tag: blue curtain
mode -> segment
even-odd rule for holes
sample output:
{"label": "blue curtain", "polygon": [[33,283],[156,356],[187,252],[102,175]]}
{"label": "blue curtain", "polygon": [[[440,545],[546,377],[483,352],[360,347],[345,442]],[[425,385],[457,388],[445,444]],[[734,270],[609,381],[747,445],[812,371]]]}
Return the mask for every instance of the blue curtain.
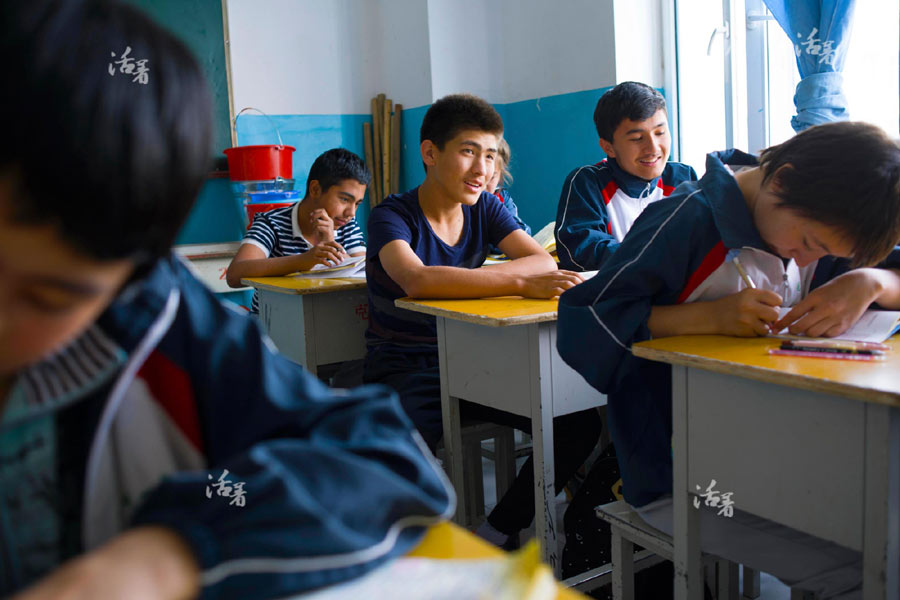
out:
{"label": "blue curtain", "polygon": [[793,44],[801,79],[795,92],[794,101],[797,111],[791,123],[795,131],[800,131],[814,125],[849,118],[846,99],[842,91],[842,69],[850,37],[852,16],[855,0],[763,0]]}

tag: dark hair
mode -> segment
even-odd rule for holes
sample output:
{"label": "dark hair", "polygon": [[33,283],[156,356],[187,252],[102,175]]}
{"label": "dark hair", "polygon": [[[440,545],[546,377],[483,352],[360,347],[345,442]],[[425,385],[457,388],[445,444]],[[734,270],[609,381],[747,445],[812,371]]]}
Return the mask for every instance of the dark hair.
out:
{"label": "dark hair", "polygon": [[666,103],[664,97],[655,89],[643,83],[629,81],[621,83],[602,95],[598,101],[594,113],[593,118],[597,132],[600,138],[612,142],[614,132],[623,120],[641,121],[650,118],[659,110],[666,110]]}
{"label": "dark hair", "polygon": [[371,180],[371,175],[364,161],[357,155],[350,151],[343,148],[334,148],[323,153],[315,160],[309,172],[306,187],[306,195],[308,195],[311,181],[317,180],[323,193],[331,187],[338,184],[347,179],[351,179],[367,186]]}
{"label": "dark hair", "polygon": [[481,98],[468,94],[456,94],[446,96],[436,101],[426,112],[420,131],[420,143],[429,140],[442,150],[445,144],[452,139],[462,130],[470,129],[495,134],[499,137],[503,132],[503,123],[502,119],[493,106]]}
{"label": "dark hair", "polygon": [[495,168],[501,169],[501,176],[497,186],[507,187],[512,184],[513,178],[510,170],[511,152],[508,142],[504,138],[500,138],[498,145],[498,154],[495,160]]}
{"label": "dark hair", "polygon": [[889,137],[877,126],[860,122],[838,122],[811,127],[780,144],[761,151],[760,160],[765,182],[772,178],[773,192],[780,200],[780,205],[794,210],[804,217],[835,228],[853,242],[852,261],[854,266],[872,265],[885,258],[900,239],[900,145]]}
{"label": "dark hair", "polygon": [[[7,83],[0,95],[0,112],[8,117],[0,152],[0,171],[12,177],[17,190],[13,197],[13,220],[23,224],[48,224],[56,227],[62,239],[78,252],[98,260],[130,258],[146,263],[168,252],[197,195],[211,161],[211,107],[203,73],[186,46],[135,8],[103,0],[23,0],[4,2],[0,14],[0,54],[5,62]],[[146,84],[141,83],[135,72],[124,74],[116,63],[130,46],[131,65],[146,59]]]}

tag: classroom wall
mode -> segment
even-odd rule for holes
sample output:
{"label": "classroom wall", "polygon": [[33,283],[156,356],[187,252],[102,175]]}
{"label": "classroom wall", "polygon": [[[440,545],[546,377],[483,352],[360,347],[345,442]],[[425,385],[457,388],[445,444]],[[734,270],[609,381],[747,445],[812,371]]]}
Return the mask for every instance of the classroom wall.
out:
{"label": "classroom wall", "polygon": [[[568,0],[558,3],[535,0],[233,0],[227,1],[235,107],[253,106],[269,113],[286,143],[297,147],[293,162],[297,189],[304,189],[306,172],[316,156],[330,147],[343,146],[363,156],[362,124],[370,119],[369,100],[380,91],[403,105],[401,189],[417,186],[424,174],[418,154],[418,129],[430,103],[446,94],[464,91],[479,94],[495,105],[506,123],[506,134],[513,151],[513,193],[523,217],[536,229],[554,218],[562,181],[572,168],[602,159],[591,118],[596,99],[625,74],[661,86],[660,57],[654,55],[655,41],[645,47],[638,43],[637,30],[647,45],[647,30],[657,26],[660,0]],[[274,143],[271,123],[264,117],[248,112],[237,121],[239,144]],[[369,209],[363,208],[358,216],[363,226]],[[639,45],[629,58],[619,54]]]}

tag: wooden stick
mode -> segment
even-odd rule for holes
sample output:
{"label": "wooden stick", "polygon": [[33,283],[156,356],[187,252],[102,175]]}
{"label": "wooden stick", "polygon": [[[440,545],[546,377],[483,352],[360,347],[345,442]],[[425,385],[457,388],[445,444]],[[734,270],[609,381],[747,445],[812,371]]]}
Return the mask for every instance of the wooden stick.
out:
{"label": "wooden stick", "polygon": [[365,159],[368,170],[371,176],[371,181],[368,192],[369,194],[370,206],[373,207],[376,205],[375,200],[375,192],[374,187],[375,179],[373,171],[373,159],[374,151],[372,132],[372,124],[367,122],[363,123],[364,137],[364,147]]}
{"label": "wooden stick", "polygon": [[373,170],[374,176],[373,180],[374,200],[374,204],[377,205],[383,197],[382,190],[382,170],[381,149],[382,145],[381,138],[383,131],[382,121],[383,109],[378,99],[383,95],[379,95],[371,101],[373,120]]}
{"label": "wooden stick", "polygon": [[403,108],[401,104],[394,105],[394,113],[391,126],[391,193],[398,193],[400,185],[399,177],[400,163],[401,133],[401,126],[402,112]]}
{"label": "wooden stick", "polygon": [[384,103],[384,111],[382,124],[384,128],[382,138],[382,174],[383,180],[382,189],[385,196],[390,193],[391,186],[390,179],[391,168],[390,164],[391,152],[390,148],[391,138],[390,127],[391,123],[392,103],[391,99],[386,99]]}

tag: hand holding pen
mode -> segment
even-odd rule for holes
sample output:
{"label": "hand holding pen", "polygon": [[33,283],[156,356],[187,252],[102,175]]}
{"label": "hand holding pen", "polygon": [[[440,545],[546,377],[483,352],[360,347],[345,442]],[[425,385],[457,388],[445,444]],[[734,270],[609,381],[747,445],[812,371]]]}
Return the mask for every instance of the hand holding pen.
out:
{"label": "hand holding pen", "polygon": [[737,252],[733,251],[729,253],[732,263],[747,287],[736,294],[720,299],[720,308],[723,312],[722,316],[723,322],[722,333],[729,335],[750,336],[757,335],[763,336],[771,334],[771,324],[778,320],[779,313],[778,309],[782,302],[781,296],[769,290],[758,289],[744,268],[737,256]]}

